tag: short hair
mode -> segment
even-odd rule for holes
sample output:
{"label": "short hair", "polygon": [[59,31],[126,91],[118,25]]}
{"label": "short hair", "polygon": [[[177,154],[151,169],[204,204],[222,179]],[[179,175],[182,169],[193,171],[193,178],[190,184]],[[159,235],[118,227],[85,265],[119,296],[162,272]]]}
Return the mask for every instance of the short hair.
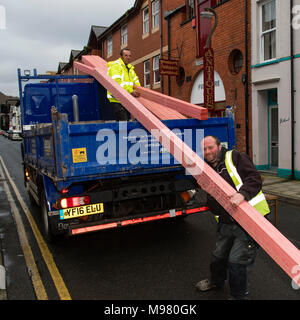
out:
{"label": "short hair", "polygon": [[212,137],[215,141],[217,146],[220,146],[221,143],[219,138],[213,135],[208,135],[203,138]]}
{"label": "short hair", "polygon": [[122,57],[124,51],[132,51],[128,48],[122,48],[120,51],[120,56]]}

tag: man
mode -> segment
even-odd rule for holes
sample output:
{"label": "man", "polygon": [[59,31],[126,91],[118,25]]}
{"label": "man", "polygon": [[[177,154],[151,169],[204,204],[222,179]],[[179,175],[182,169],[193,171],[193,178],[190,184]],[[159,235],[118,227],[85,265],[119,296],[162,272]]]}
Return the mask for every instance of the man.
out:
{"label": "man", "polygon": [[[126,48],[121,50],[120,54],[120,58],[114,61],[108,62],[107,67],[108,65],[108,72],[109,76],[113,79],[123,88],[134,97],[138,97],[139,93],[135,90],[133,88],[134,85],[140,85],[139,79],[134,70],[134,67],[129,63],[131,60],[131,53],[130,49]],[[120,121],[124,120],[127,121],[130,119],[130,114],[112,94],[107,90],[107,97],[109,100],[114,114],[115,120]]]}
{"label": "man", "polygon": [[[207,204],[218,222],[216,247],[212,254],[210,267],[211,275],[210,279],[206,279],[201,281],[196,284],[196,288],[201,291],[222,288],[227,277],[227,270],[229,274],[229,280],[230,292],[233,299],[247,299],[248,293],[248,277],[249,267],[254,264],[258,245],[241,226],[240,227],[230,215],[214,198],[207,194]],[[214,136],[208,136],[203,139],[202,144],[204,158],[207,163],[237,191],[229,200],[235,207],[245,200],[252,205],[264,216],[270,212],[268,205],[261,190],[262,186],[261,178],[250,158],[246,155],[235,150],[229,151],[222,147],[218,138]]]}

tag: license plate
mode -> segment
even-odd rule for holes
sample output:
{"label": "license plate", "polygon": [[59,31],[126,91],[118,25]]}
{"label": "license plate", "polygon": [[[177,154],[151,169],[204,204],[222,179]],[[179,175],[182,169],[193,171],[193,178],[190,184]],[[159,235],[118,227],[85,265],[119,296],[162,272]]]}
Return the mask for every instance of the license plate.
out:
{"label": "license plate", "polygon": [[59,210],[60,219],[63,220],[65,219],[76,218],[89,215],[102,213],[104,212],[104,208],[103,203],[96,203],[98,204],[94,204],[77,207],[70,208],[64,209]]}

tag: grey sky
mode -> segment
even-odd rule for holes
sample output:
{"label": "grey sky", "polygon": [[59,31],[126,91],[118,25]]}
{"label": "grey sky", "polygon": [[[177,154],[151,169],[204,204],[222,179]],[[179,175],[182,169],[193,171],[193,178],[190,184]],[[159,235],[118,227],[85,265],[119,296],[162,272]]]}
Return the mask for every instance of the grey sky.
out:
{"label": "grey sky", "polygon": [[[135,4],[135,0],[87,0],[83,1],[69,0],[0,0],[0,33],[0,91],[8,95],[18,95],[17,76],[17,68],[26,69],[31,69],[36,68],[40,74],[46,71],[56,71],[58,67],[58,62],[68,62],[71,49],[80,50],[87,44],[90,31],[91,25],[105,26],[109,26]],[[3,25],[3,12],[5,12],[5,29],[1,28]]]}

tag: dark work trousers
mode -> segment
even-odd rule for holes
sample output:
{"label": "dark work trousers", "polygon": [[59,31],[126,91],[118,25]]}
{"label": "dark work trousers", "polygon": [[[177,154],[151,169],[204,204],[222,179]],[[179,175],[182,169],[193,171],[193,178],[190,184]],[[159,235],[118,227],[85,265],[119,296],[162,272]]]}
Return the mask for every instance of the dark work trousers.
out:
{"label": "dark work trousers", "polygon": [[256,254],[259,247],[257,243],[237,224],[225,224],[219,223],[217,235],[216,247],[212,254],[210,269],[211,273],[211,282],[219,287],[222,287],[227,277],[227,270],[229,274],[229,280],[230,292],[232,296],[237,299],[243,299],[249,294],[248,289],[248,275],[250,267],[252,266],[255,260]]}
{"label": "dark work trousers", "polygon": [[112,108],[114,116],[114,119],[118,121],[129,121],[130,119],[130,113],[119,103],[115,102],[111,102],[110,104]]}

